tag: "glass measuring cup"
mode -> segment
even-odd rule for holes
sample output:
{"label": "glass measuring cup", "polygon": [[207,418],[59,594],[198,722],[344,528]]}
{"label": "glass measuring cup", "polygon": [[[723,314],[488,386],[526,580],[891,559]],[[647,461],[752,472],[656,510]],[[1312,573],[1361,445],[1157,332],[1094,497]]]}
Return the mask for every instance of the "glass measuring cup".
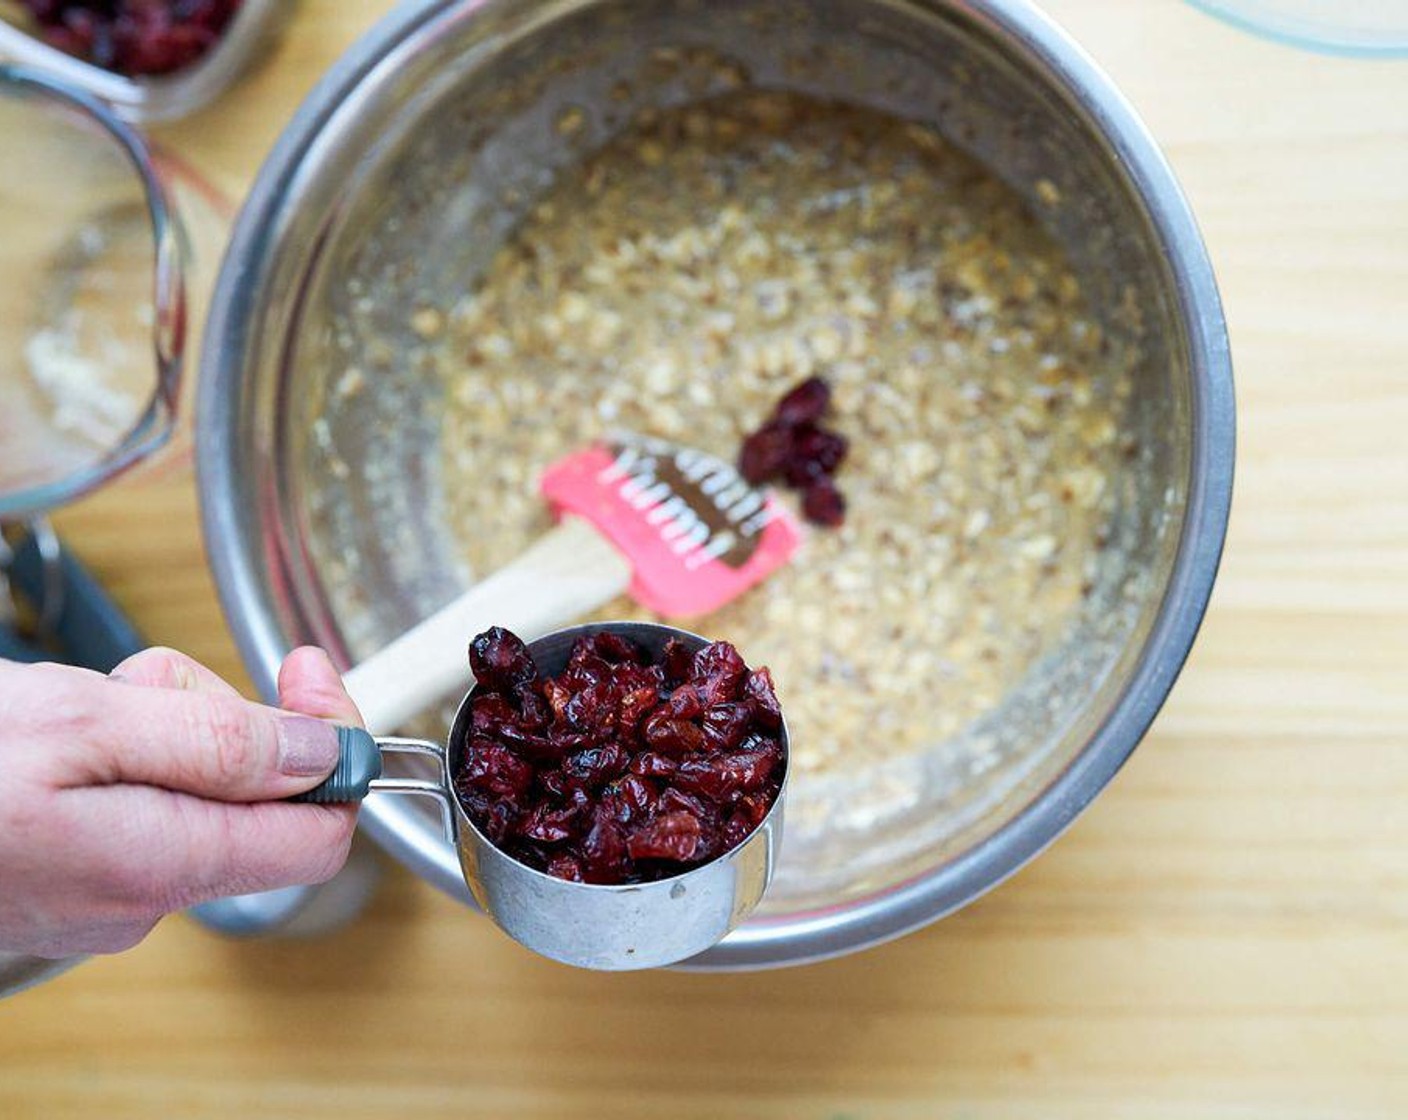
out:
{"label": "glass measuring cup", "polygon": [[0,267],[9,281],[0,287],[0,521],[29,517],[80,497],[153,453],[168,440],[175,426],[186,336],[186,301],[181,240],[169,200],[144,141],[103,103],[56,80],[23,67],[0,65],[0,132],[7,156],[0,182]]}

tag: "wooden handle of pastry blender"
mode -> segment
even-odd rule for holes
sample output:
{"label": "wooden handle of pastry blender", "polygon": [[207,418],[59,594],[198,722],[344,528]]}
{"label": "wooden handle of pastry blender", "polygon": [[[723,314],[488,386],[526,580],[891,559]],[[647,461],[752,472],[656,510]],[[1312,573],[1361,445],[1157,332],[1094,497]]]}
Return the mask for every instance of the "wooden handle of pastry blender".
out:
{"label": "wooden handle of pastry blender", "polygon": [[471,680],[467,651],[470,638],[494,625],[505,626],[527,640],[570,623],[627,591],[633,574],[628,560],[586,520],[570,514],[514,561],[477,583],[474,587],[349,671],[343,680],[372,733],[387,734],[444,697],[467,688]]}

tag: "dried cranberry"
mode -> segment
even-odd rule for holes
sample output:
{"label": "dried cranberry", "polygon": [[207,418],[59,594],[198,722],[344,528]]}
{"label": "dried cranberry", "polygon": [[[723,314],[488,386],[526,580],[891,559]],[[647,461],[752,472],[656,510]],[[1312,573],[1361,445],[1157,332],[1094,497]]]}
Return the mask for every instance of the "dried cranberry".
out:
{"label": "dried cranberry", "polygon": [[62,24],[45,27],[43,35],[44,40],[55,49],[78,58],[86,59],[90,58],[93,41],[92,29],[78,29]]}
{"label": "dried cranberry", "polygon": [[554,850],[530,841],[526,841],[510,833],[500,841],[496,839],[495,844],[515,860],[535,870],[544,870],[548,860],[548,852]]}
{"label": "dried cranberry", "polygon": [[685,760],[674,775],[673,782],[677,788],[698,794],[720,804],[729,803],[740,793],[754,792],[762,789],[780,759],[780,751],[763,745],[752,750],[731,754],[716,754],[702,758]]}
{"label": "dried cranberry", "polygon": [[688,720],[671,717],[669,713],[658,709],[646,718],[642,726],[642,736],[647,746],[657,752],[676,756],[703,750],[707,745],[702,728]]}
{"label": "dried cranberry", "polygon": [[[87,60],[105,69],[115,69],[118,59],[118,47],[114,33],[116,29],[114,24],[94,19],[87,22],[88,40]],[[165,42],[158,40],[152,47],[151,54],[155,56],[153,60],[158,70],[174,68],[165,49]]]}
{"label": "dried cranberry", "polygon": [[664,789],[661,794],[658,808],[661,813],[683,810],[689,812],[708,825],[714,823],[718,815],[717,810],[709,803],[694,794],[682,790],[672,785]]}
{"label": "dried cranberry", "polygon": [[618,733],[624,738],[633,740],[643,716],[657,705],[660,699],[663,679],[658,668],[632,665],[618,666],[612,680],[619,693],[617,716]]}
{"label": "dried cranberry", "polygon": [[621,828],[612,817],[607,807],[598,805],[591,828],[581,843],[581,855],[584,865],[584,879],[589,882],[606,883],[618,881],[625,869],[626,845]]}
{"label": "dried cranberry", "polygon": [[692,674],[694,678],[708,678],[723,675],[741,678],[746,671],[746,666],[736,647],[725,641],[716,641],[700,649],[694,656]]}
{"label": "dried cranberry", "polygon": [[616,722],[619,699],[614,685],[608,680],[587,687],[573,695],[564,708],[563,717],[570,726],[591,733],[598,733],[612,729]]}
{"label": "dried cranberry", "polygon": [[537,783],[545,793],[552,797],[562,800],[569,798],[571,790],[575,788],[581,788],[580,782],[575,779],[570,778],[560,769],[544,769],[537,772],[536,779]]}
{"label": "dried cranberry", "polygon": [[565,720],[566,707],[573,695],[569,689],[557,680],[550,679],[542,682],[542,692],[555,720],[561,721]]}
{"label": "dried cranberry", "polygon": [[601,631],[576,639],[568,663],[570,668],[589,656],[613,664],[628,663],[639,664],[642,656],[640,649],[627,639],[611,631]]}
{"label": "dried cranberry", "polygon": [[496,738],[505,728],[522,726],[522,716],[503,695],[496,693],[487,693],[473,697],[471,704],[471,727],[473,734]]}
{"label": "dried cranberry", "polygon": [[523,642],[515,635],[500,627],[493,627],[487,631],[475,637],[471,643],[469,652],[470,666],[479,685],[489,691],[510,692],[518,685],[537,679],[537,669]]}
{"label": "dried cranberry", "polygon": [[575,693],[595,685],[611,681],[613,674],[613,666],[593,652],[587,652],[566,670],[557,680],[571,692]]}
{"label": "dried cranberry", "polygon": [[782,724],[781,710],[770,671],[765,667],[749,673],[745,679],[743,693],[752,703],[760,724],[769,730],[778,730]]}
{"label": "dried cranberry", "polygon": [[41,23],[47,23],[57,20],[60,16],[65,4],[65,0],[21,0],[22,5],[27,9],[34,18]]}
{"label": "dried cranberry", "polygon": [[722,833],[722,843],[727,851],[740,845],[753,830],[754,826],[749,824],[746,815],[735,812],[724,825]]}
{"label": "dried cranberry", "polygon": [[822,473],[833,474],[845,459],[849,449],[849,441],[840,434],[808,424],[797,430],[792,458],[811,460],[819,467]]}
{"label": "dried cranberry", "polygon": [[497,801],[488,806],[480,816],[480,826],[488,838],[495,844],[502,845],[517,815],[517,811],[512,803],[507,801]]}
{"label": "dried cranberry", "polygon": [[738,799],[723,829],[723,840],[727,850],[735,847],[750,835],[766,817],[776,796],[775,790],[770,794],[763,792],[746,795]]}
{"label": "dried cranberry", "polygon": [[635,774],[628,773],[612,784],[606,793],[614,805],[616,818],[622,825],[628,825],[646,817],[658,802],[658,793],[650,781]]}
{"label": "dried cranberry", "polygon": [[825,477],[826,473],[816,461],[805,458],[798,457],[789,459],[784,470],[784,477],[789,486],[805,491],[816,479]]}
{"label": "dried cranberry", "polygon": [[755,793],[741,797],[735,805],[733,817],[743,817],[750,829],[754,828],[764,820],[771,808],[775,796],[768,796],[763,793]]}
{"label": "dried cranberry", "polygon": [[573,809],[550,809],[546,804],[539,804],[519,819],[513,830],[517,835],[540,843],[553,844],[563,842],[573,835],[576,813]]}
{"label": "dried cranberry", "polygon": [[743,675],[719,674],[708,678],[702,678],[694,685],[706,710],[715,706],[730,702],[737,698]]}
{"label": "dried cranberry", "polygon": [[564,722],[550,727],[547,732],[547,739],[552,749],[554,757],[586,749],[600,741],[601,736],[591,732],[577,731]]}
{"label": "dried cranberry", "polygon": [[533,778],[533,768],[508,748],[490,740],[475,737],[471,742],[459,772],[460,781],[503,797],[514,797],[526,791]]}
{"label": "dried cranberry", "polygon": [[669,718],[687,720],[697,718],[706,710],[708,703],[698,682],[690,682],[680,686],[673,691],[668,699],[659,707]]}
{"label": "dried cranberry", "polygon": [[644,751],[634,757],[629,767],[630,772],[644,777],[667,778],[674,774],[679,764],[676,759],[653,751]]}
{"label": "dried cranberry", "polygon": [[632,859],[652,859],[686,861],[693,859],[700,844],[702,830],[700,820],[689,812],[679,811],[661,815],[632,833],[629,839],[627,850]]}
{"label": "dried cranberry", "polygon": [[585,787],[574,781],[569,780],[566,782],[567,788],[567,802],[577,813],[580,819],[589,819],[593,810],[594,804],[592,797]]}
{"label": "dried cranberry", "polygon": [[665,689],[665,675],[660,665],[644,665],[633,663],[622,663],[613,667],[612,682],[622,692],[637,689],[651,688],[658,692]]}
{"label": "dried cranberry", "polygon": [[558,853],[549,860],[544,870],[549,875],[556,878],[574,882],[584,882],[581,862],[574,857],[565,853]]}
{"label": "dried cranberry", "polygon": [[836,527],[844,522],[846,507],[844,498],[832,480],[823,476],[813,481],[804,493],[803,502],[803,511],[808,520],[825,527]]}
{"label": "dried cranberry", "polygon": [[660,665],[664,673],[666,684],[673,688],[678,686],[689,680],[693,671],[694,653],[686,644],[677,638],[671,637],[666,642],[663,648]]}
{"label": "dried cranberry", "polygon": [[[169,18],[145,21],[119,19],[112,27],[112,52],[108,67],[129,74],[147,74],[166,73],[179,69],[200,57],[214,43],[216,36],[201,27],[172,23]],[[94,61],[99,61],[95,51]]]}
{"label": "dried cranberry", "polygon": [[501,799],[485,791],[463,782],[457,774],[455,781],[455,792],[468,814],[483,827],[483,822],[493,808]]}
{"label": "dried cranberry", "polygon": [[623,773],[628,765],[629,759],[624,749],[616,742],[582,751],[565,759],[562,766],[564,777],[577,780],[589,786],[597,786]]}
{"label": "dried cranberry", "polygon": [[785,425],[775,421],[766,424],[744,440],[739,454],[738,469],[743,478],[752,485],[759,485],[779,476],[787,463],[793,447],[792,431]]}
{"label": "dried cranberry", "polygon": [[622,696],[618,710],[617,724],[619,733],[624,737],[633,740],[639,731],[641,720],[656,704],[659,698],[659,692],[654,689],[638,689],[626,693]]}
{"label": "dried cranberry", "polygon": [[520,684],[513,692],[521,718],[521,726],[528,730],[536,731],[547,727],[553,719],[554,714],[535,682]]}
{"label": "dried cranberry", "polygon": [[550,762],[555,760],[571,746],[554,742],[554,729],[531,731],[516,723],[506,723],[492,730],[488,737],[511,748],[520,755],[535,762]]}
{"label": "dried cranberry", "polygon": [[741,744],[755,718],[755,714],[751,703],[746,701],[716,704],[704,714],[701,728],[710,750],[725,752],[733,751]]}
{"label": "dried cranberry", "polygon": [[726,642],[716,642],[699,651],[694,661],[695,685],[706,708],[710,708],[736,699],[739,688],[747,671],[747,667],[735,647]]}
{"label": "dried cranberry", "polygon": [[823,417],[830,403],[831,391],[827,381],[814,375],[795,386],[778,403],[775,410],[775,416],[781,423],[792,426],[815,423]]}
{"label": "dried cranberry", "polygon": [[848,449],[848,442],[840,435],[808,424],[797,430],[792,448],[783,469],[783,475],[790,486],[805,489],[817,478],[833,474],[844,459]]}

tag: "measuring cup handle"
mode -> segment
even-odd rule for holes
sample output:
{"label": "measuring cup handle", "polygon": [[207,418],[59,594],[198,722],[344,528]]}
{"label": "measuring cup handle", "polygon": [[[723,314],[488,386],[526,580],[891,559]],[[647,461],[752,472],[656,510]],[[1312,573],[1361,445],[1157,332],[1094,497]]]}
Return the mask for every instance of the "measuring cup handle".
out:
{"label": "measuring cup handle", "polygon": [[[338,726],[339,760],[332,774],[313,789],[286,799],[295,802],[328,804],[358,802],[372,792],[398,793],[431,797],[438,802],[445,836],[448,842],[455,844],[457,834],[454,802],[449,789],[448,769],[444,750],[437,744],[421,740],[391,737],[375,737],[360,727]],[[437,766],[436,779],[382,777],[382,756],[387,753],[414,754],[431,758]]]}
{"label": "measuring cup handle", "polygon": [[369,792],[375,779],[380,778],[382,771],[381,750],[375,738],[363,729],[338,725],[339,756],[337,764],[331,775],[314,788],[289,798],[290,801],[325,804],[361,801]]}

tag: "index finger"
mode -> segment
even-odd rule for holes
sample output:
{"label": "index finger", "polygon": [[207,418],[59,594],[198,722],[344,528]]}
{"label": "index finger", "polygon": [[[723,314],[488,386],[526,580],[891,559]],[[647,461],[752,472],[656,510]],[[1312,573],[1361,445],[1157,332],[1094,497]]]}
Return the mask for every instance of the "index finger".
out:
{"label": "index finger", "polygon": [[336,727],[322,720],[250,703],[234,694],[195,692],[156,687],[142,687],[35,667],[28,671],[37,702],[26,706],[25,731],[39,740],[55,744],[49,759],[61,768],[56,783],[65,788],[126,783],[149,785],[217,800],[246,802],[280,799],[311,789],[332,772],[340,752]]}
{"label": "index finger", "polygon": [[108,675],[110,679],[128,684],[239,696],[238,690],[212,670],[185,654],[167,647],[155,646],[141,651],[123,660]]}

